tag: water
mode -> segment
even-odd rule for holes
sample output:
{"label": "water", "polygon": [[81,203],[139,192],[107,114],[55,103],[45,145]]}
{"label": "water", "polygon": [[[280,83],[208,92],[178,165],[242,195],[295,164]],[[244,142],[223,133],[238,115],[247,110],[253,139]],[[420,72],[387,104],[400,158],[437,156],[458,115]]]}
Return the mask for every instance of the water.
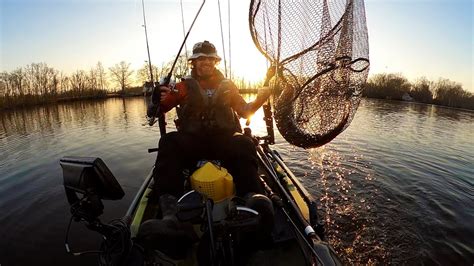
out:
{"label": "water", "polygon": [[[420,104],[369,100],[364,99],[350,127],[329,144],[317,149],[307,150],[291,147],[277,134],[276,147],[289,166],[318,200],[323,218],[326,222],[328,239],[347,264],[415,264],[470,265],[474,262],[474,198],[474,113],[465,111]],[[70,214],[63,187],[59,158],[69,155],[102,157],[127,193],[122,201],[106,202],[103,222],[123,215],[137,190],[153,164],[155,155],[146,153],[148,148],[156,147],[159,136],[158,128],[143,125],[145,108],[142,98],[110,99],[103,101],[68,103],[0,113],[0,265],[92,265],[95,261],[94,256],[74,257],[65,253],[64,246],[65,233]],[[73,224],[69,238],[71,248],[76,251],[97,249],[101,238],[84,228],[83,224]],[[253,119],[251,125],[255,133],[264,132],[260,111]],[[171,131],[173,115],[168,115],[168,126]]]}

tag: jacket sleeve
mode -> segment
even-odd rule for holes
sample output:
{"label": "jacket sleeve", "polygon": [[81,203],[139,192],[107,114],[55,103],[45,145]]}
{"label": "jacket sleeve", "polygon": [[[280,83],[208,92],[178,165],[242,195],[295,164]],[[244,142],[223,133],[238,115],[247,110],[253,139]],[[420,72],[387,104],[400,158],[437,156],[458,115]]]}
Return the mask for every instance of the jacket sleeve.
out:
{"label": "jacket sleeve", "polygon": [[165,100],[160,103],[160,108],[161,112],[165,113],[182,103],[182,102],[186,96],[186,87],[184,83],[185,82],[181,82],[176,84],[176,88],[175,86],[176,91],[172,91]]}

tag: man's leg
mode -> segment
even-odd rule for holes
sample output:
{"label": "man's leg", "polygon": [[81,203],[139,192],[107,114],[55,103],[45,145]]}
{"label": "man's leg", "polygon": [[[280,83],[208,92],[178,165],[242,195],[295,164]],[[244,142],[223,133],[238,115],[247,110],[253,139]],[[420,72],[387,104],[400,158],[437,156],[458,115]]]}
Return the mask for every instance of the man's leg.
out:
{"label": "man's leg", "polygon": [[179,132],[171,132],[160,138],[158,153],[155,165],[154,177],[155,181],[154,188],[154,194],[158,197],[164,194],[169,194],[178,198],[184,193],[184,181],[183,170],[191,160],[197,156],[201,147],[201,142],[193,136]]}
{"label": "man's leg", "polygon": [[264,193],[263,188],[258,178],[258,164],[255,144],[253,142],[249,137],[242,135],[237,135],[237,136],[217,138],[216,151],[219,157],[223,158],[224,165],[229,171],[233,177],[236,188],[237,196],[243,196],[250,192],[257,193]]}
{"label": "man's leg", "polygon": [[255,145],[249,137],[242,135],[238,135],[222,141],[226,141],[227,145],[222,145],[225,158],[224,164],[233,176],[236,188],[237,196],[241,197],[246,201],[245,205],[250,208],[255,210],[259,213],[260,217],[258,232],[254,234],[247,235],[248,239],[243,241],[241,247],[246,246],[248,251],[253,249],[251,244],[255,244],[254,249],[261,241],[265,241],[269,239],[274,226],[274,210],[272,202],[265,194],[263,187],[259,179],[258,172],[258,159]]}

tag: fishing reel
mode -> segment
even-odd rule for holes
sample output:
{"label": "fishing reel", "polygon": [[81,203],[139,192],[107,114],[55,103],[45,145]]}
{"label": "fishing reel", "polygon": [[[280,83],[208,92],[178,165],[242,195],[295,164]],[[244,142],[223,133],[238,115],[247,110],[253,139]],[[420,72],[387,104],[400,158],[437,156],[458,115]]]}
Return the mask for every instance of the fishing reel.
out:
{"label": "fishing reel", "polygon": [[156,118],[160,116],[160,111],[159,109],[162,89],[161,91],[160,86],[165,86],[169,88],[171,93],[177,93],[176,87],[176,83],[175,78],[169,77],[171,78],[166,77],[162,77],[159,82],[155,82],[153,83],[149,82],[145,84],[151,85],[151,88],[146,86],[146,91],[151,91],[151,93],[145,93],[147,106],[147,120],[149,125],[152,126],[156,122]]}

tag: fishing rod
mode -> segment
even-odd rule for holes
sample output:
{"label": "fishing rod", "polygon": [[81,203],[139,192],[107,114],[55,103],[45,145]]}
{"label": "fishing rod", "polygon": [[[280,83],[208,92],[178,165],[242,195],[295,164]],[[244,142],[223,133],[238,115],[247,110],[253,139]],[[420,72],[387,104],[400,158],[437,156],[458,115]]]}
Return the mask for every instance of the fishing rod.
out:
{"label": "fishing rod", "polygon": [[[182,0],[180,0],[180,8],[181,12],[182,26],[183,36],[184,38],[186,33],[185,29],[184,18],[183,7]],[[187,47],[185,42],[185,53],[186,61],[188,61]]]}
{"label": "fishing rod", "polygon": [[[181,45],[174,61],[168,74],[164,79],[160,81],[160,86],[168,86],[171,80],[172,74],[174,69],[177,62],[188,37],[206,1],[207,0],[203,0],[203,1],[194,18],[187,32]],[[163,136],[166,132],[164,114],[160,113],[159,106],[160,98],[161,91],[154,86],[153,85],[152,103],[157,106],[155,114],[150,121],[149,124],[152,125],[155,123],[154,118],[158,116],[158,120],[160,129],[160,134]]]}
{"label": "fishing rod", "polygon": [[150,78],[153,88],[154,86],[154,82],[152,66],[148,40],[146,22],[145,13],[144,0],[142,0],[142,4],[143,20],[143,25],[145,33],[146,42],[148,58],[148,62],[150,74]]}
{"label": "fishing rod", "polygon": [[[148,58],[148,64],[150,73],[150,77],[152,88],[152,102],[151,107],[155,107],[157,103],[153,102],[153,95],[156,90],[156,85],[154,81],[153,74],[153,70],[152,66],[149,46],[147,30],[146,23],[144,0],[142,0],[143,25],[145,33],[146,42]],[[149,125],[151,126],[156,122],[154,118],[158,116],[159,125],[160,131],[160,135],[162,136],[167,133],[166,132],[166,124],[164,114],[160,113],[159,110],[159,104],[156,108],[156,111],[153,116],[150,117],[149,121]]]}
{"label": "fishing rod", "polygon": [[223,31],[222,21],[221,12],[220,0],[217,1],[218,5],[219,15],[219,20],[221,33],[221,37],[223,53],[224,62],[225,76],[227,79],[227,67],[226,56],[225,47]]}
{"label": "fishing rod", "polygon": [[187,33],[182,43],[174,61],[170,70],[167,76],[165,77],[163,86],[164,85],[168,85],[171,79],[172,73],[176,64],[178,60],[182,50],[184,46],[192,28],[193,28],[194,24],[202,9],[206,1],[207,0],[203,0],[203,1],[193,20]]}

